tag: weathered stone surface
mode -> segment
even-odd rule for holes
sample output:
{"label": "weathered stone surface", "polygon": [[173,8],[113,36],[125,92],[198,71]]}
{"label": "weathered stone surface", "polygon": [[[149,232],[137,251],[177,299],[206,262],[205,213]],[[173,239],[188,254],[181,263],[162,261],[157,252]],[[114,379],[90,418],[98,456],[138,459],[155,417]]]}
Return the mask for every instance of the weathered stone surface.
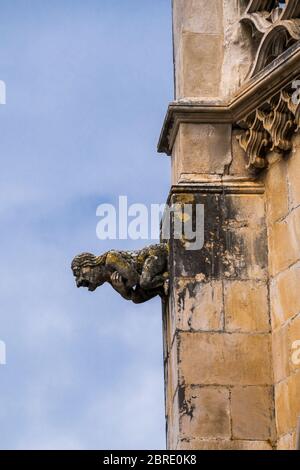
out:
{"label": "weathered stone surface", "polygon": [[232,426],[233,439],[273,440],[274,436],[273,415],[274,404],[273,401],[273,394],[272,387],[261,387],[250,386],[246,387],[233,387],[231,394]]}
{"label": "weathered stone surface", "polygon": [[299,399],[300,381],[300,369],[296,372],[291,374],[291,375],[288,380],[288,389],[289,405],[291,416],[291,421],[292,431],[296,431],[295,430],[297,423],[298,416],[300,416],[300,403]]}
{"label": "weathered stone surface", "polygon": [[167,439],[168,449],[176,449],[178,441],[180,437],[179,424],[180,420],[178,403],[178,398],[177,393],[173,401],[169,403],[167,421]]}
{"label": "weathered stone surface", "polygon": [[190,330],[215,331],[223,329],[223,287],[221,281],[199,282],[195,280],[187,280],[181,279],[177,281],[176,293],[177,299],[177,327],[181,330]]}
{"label": "weathered stone surface", "polygon": [[279,438],[277,445],[277,450],[295,450],[295,433],[290,433],[292,434],[287,434]]}
{"label": "weathered stone surface", "polygon": [[[205,97],[209,98],[218,97],[221,77],[221,72],[219,65],[223,58],[222,39],[222,35],[208,34],[203,34],[187,32],[183,32],[182,34],[177,63],[180,71],[181,77],[177,87],[177,99],[197,97]],[[210,50],[214,50],[214,54],[211,54]]]}
{"label": "weathered stone surface", "polygon": [[300,371],[292,374],[289,378],[275,386],[275,397],[276,419],[276,423],[279,437],[290,432],[295,432],[298,417],[300,414],[299,392],[300,388]]}
{"label": "weathered stone surface", "polygon": [[[187,96],[195,96],[199,98],[217,96],[211,92],[207,96],[207,82],[214,81],[218,76],[220,83],[217,89],[218,97],[226,97],[233,94],[241,84],[247,74],[251,61],[252,53],[249,34],[241,26],[238,21],[246,6],[242,4],[237,7],[235,0],[215,0],[209,3],[204,0],[173,0],[173,31],[175,64],[176,94],[177,99],[184,97],[178,92],[182,87],[182,83],[188,76],[192,81],[192,76],[188,74],[188,70],[179,66],[186,49],[182,45],[182,38],[187,33],[195,33],[203,37],[203,44],[206,37],[218,38],[221,42],[222,54],[218,59],[216,68],[211,67],[213,57],[208,56],[209,51],[215,52],[210,56],[216,56],[216,49],[212,44],[206,43],[207,51],[202,54],[199,50],[199,55],[203,57],[202,72],[202,84],[196,79],[194,83],[198,83],[197,95],[184,94]],[[190,55],[189,69],[197,68],[200,60],[192,60],[194,56]]]}
{"label": "weathered stone surface", "polygon": [[300,205],[300,142],[299,133],[297,133],[297,137],[294,141],[294,148],[293,152],[288,161],[287,166],[287,174],[289,186],[289,195],[292,208],[296,207]]}
{"label": "weathered stone surface", "polygon": [[271,275],[273,276],[289,268],[291,265],[299,260],[300,254],[299,247],[300,249],[300,242],[296,234],[293,222],[293,216],[289,215],[284,220],[276,222],[269,227],[269,262]]}
{"label": "weathered stone surface", "polygon": [[272,450],[272,447],[269,442],[264,441],[250,440],[251,441],[243,440],[208,440],[194,439],[192,440],[184,440],[180,441],[178,445],[177,450]]}
{"label": "weathered stone surface", "polygon": [[169,396],[171,403],[173,402],[175,393],[178,387],[179,383],[178,357],[178,340],[176,336],[171,347],[170,354],[168,360],[168,390]]}
{"label": "weathered stone surface", "polygon": [[267,249],[264,229],[256,228],[251,229],[246,227],[236,228],[230,228],[227,229],[225,238],[226,240],[226,248],[224,252],[223,262],[224,266],[224,274],[227,279],[250,279],[265,280],[267,275]]}
{"label": "weathered stone surface", "polygon": [[250,172],[246,167],[247,157],[245,152],[238,143],[237,136],[241,134],[241,130],[233,129],[232,132],[232,161],[229,167],[229,174],[241,177],[250,177]]}
{"label": "weathered stone surface", "polygon": [[264,215],[264,202],[262,196],[256,194],[252,195],[228,195],[224,198],[223,213],[223,229],[225,233],[225,247],[223,259],[224,269],[224,276],[228,278],[253,279],[266,279],[267,275],[267,237]]}
{"label": "weathered stone surface", "polygon": [[240,18],[246,7],[246,3],[242,2],[236,3],[236,0],[227,0],[223,2],[224,46],[224,57],[222,71],[221,94],[227,98],[233,96],[238,90],[248,74],[253,58],[253,52],[251,45],[251,36],[248,31],[240,24]]}
{"label": "weathered stone surface", "polygon": [[289,373],[290,348],[289,333],[289,328],[287,325],[274,331],[272,335],[273,366],[274,372],[274,379],[276,383],[288,377]]}
{"label": "weathered stone surface", "polygon": [[[291,228],[294,232],[294,236],[296,239],[298,243],[298,247],[300,250],[300,206],[296,208],[291,211],[290,216],[291,221],[288,222],[291,224]],[[300,255],[298,253],[298,260]]]}
{"label": "weathered stone surface", "polygon": [[222,255],[224,247],[224,234],[220,227],[220,222],[222,198],[221,194],[203,194],[198,191],[193,194],[185,193],[174,194],[171,200],[171,204],[192,204],[202,204],[204,207],[204,246],[198,250],[189,250],[182,240],[171,240],[170,263],[171,285],[172,279],[185,277],[194,278],[201,276],[201,280],[206,282],[212,279],[220,279],[223,267],[222,260]]}
{"label": "weathered stone surface", "polygon": [[227,194],[225,199],[224,210],[224,218],[225,222],[229,227],[236,228],[241,228],[245,227],[254,228],[265,226],[265,203],[263,194]]}
{"label": "weathered stone surface", "polygon": [[181,172],[180,155],[181,155],[180,148],[180,136],[181,135],[177,134],[172,151],[171,164],[171,181],[172,185],[174,185],[178,184],[181,176]]}
{"label": "weathered stone surface", "polygon": [[181,415],[180,422],[180,436],[190,438],[230,438],[231,434],[230,417],[229,391],[223,387],[190,387],[186,388],[181,388],[180,411]]}
{"label": "weathered stone surface", "polygon": [[266,332],[270,331],[270,326],[268,306],[268,289],[265,283],[254,281],[226,281],[225,284],[224,296],[225,300],[225,327],[226,331],[235,332]]}
{"label": "weathered stone surface", "polygon": [[286,166],[287,168],[286,162],[280,158],[276,163],[270,166],[266,174],[266,195],[268,216],[268,220],[271,224],[287,215],[289,210],[288,205],[288,184]]}
{"label": "weathered stone surface", "polygon": [[[264,209],[263,200],[260,195],[249,196],[216,194],[212,193],[204,194],[195,192],[193,204],[202,204],[204,208],[204,247],[200,250],[188,250],[182,240],[171,241],[173,248],[171,252],[170,265],[175,277],[195,277],[203,274],[203,280],[218,279],[224,276],[229,279],[257,279],[265,280],[267,276],[267,260],[266,228],[264,222]],[[191,204],[191,194],[180,193],[172,197],[171,204],[185,203],[187,195]]]}
{"label": "weathered stone surface", "polygon": [[291,422],[291,417],[289,404],[288,383],[286,379],[275,386],[275,400],[276,420],[276,424],[278,435],[279,436],[287,433],[292,427]]}
{"label": "weathered stone surface", "polygon": [[[201,203],[205,205],[205,241],[202,250],[189,251],[185,242],[171,240],[170,305],[172,315],[168,314],[168,344],[173,343],[173,352],[168,349],[168,365],[179,374],[167,372],[171,385],[172,406],[169,411],[172,423],[168,444],[181,449],[270,449],[277,440],[279,449],[294,448],[296,418],[299,413],[300,370],[298,365],[292,363],[292,344],[300,335],[300,302],[298,293],[300,277],[300,144],[299,131],[292,136],[299,120],[299,108],[290,109],[289,96],[273,78],[268,82],[267,74],[260,75],[260,82],[247,84],[238,90],[257,48],[248,46],[253,37],[237,22],[250,2],[222,1],[211,2],[174,0],[174,29],[176,97],[182,101],[168,115],[164,145],[169,152],[175,139],[172,156],[172,182],[182,188],[194,186],[192,190],[171,196],[171,201]],[[265,186],[265,196],[252,189],[248,195],[232,181],[250,182],[250,170],[244,168],[246,153],[237,145],[236,134],[246,135],[247,158],[252,169],[269,164],[259,176],[253,172],[251,177]],[[228,123],[231,118],[225,103],[232,102],[232,91],[243,93],[244,115],[238,123],[252,131],[247,134]],[[285,71],[285,77],[295,70],[280,65],[278,61],[267,70]],[[238,113],[238,94],[229,110]],[[271,102],[264,92],[275,89]],[[251,105],[251,94],[254,103],[261,100],[262,108]],[[258,121],[245,122],[249,110],[248,118],[255,115]],[[273,10],[274,2],[266,2],[268,11]],[[277,436],[273,427],[276,413]],[[276,11],[270,21],[277,22]],[[289,56],[286,50],[280,60]],[[274,150],[265,155],[272,145]],[[255,8],[260,2],[252,2]],[[259,83],[265,83],[264,91]]]}
{"label": "weathered stone surface", "polygon": [[223,30],[222,15],[223,12],[222,7],[222,0],[216,0],[210,5],[207,4],[206,0],[185,0],[184,2],[181,0],[173,0],[173,16],[174,38],[174,44],[175,50],[177,49],[181,36],[182,31],[186,31],[198,33],[213,34],[217,33],[222,34]]}
{"label": "weathered stone surface", "polygon": [[[300,369],[300,313],[289,323],[289,337],[288,341],[289,351],[288,349],[289,355],[289,361],[291,373]],[[299,392],[300,394],[300,389]]]}
{"label": "weathered stone surface", "polygon": [[[191,97],[217,97],[219,90],[219,85],[221,78],[221,71],[219,65],[222,61],[223,55],[222,41],[223,27],[222,0],[216,0],[209,5],[203,0],[194,1],[188,0],[183,4],[181,0],[174,0],[173,5],[174,51],[175,63],[175,83],[176,99]],[[215,52],[215,54],[210,54],[211,47]]]}
{"label": "weathered stone surface", "polygon": [[222,175],[226,166],[230,164],[231,160],[231,127],[226,124],[181,124],[177,137],[179,144],[176,157],[179,163],[177,168],[179,180],[181,174],[197,173],[200,174],[218,174]]}
{"label": "weathered stone surface", "polygon": [[293,353],[297,352],[292,347],[293,343],[300,340],[300,315],[297,316],[273,333],[273,358],[275,382],[281,380],[275,387],[275,398],[276,420],[279,439],[278,445],[278,449],[288,449],[295,448],[295,429],[297,418],[300,412],[299,400],[300,380],[300,364],[298,364],[299,352],[296,357],[297,361],[295,364]]}
{"label": "weathered stone surface", "polygon": [[278,328],[281,325],[287,320],[297,315],[300,310],[300,297],[298,292],[300,283],[300,265],[297,264],[279,274],[276,278],[271,281],[271,290],[270,294],[271,300],[271,304],[272,324],[274,329]]}
{"label": "weathered stone surface", "polygon": [[183,332],[179,334],[179,370],[181,383],[189,384],[250,385],[264,385],[272,383],[271,357],[271,351],[270,338],[268,334],[251,334],[251,335],[236,333],[193,333]]}
{"label": "weathered stone surface", "polygon": [[[173,297],[170,293],[170,298],[165,302],[163,302],[162,306],[163,316],[162,314],[163,326],[163,332],[164,330],[163,339],[163,343],[164,357],[165,359],[169,357],[170,351],[172,344],[175,332],[176,325],[175,324],[175,310],[172,303]],[[172,287],[170,291],[172,294]]]}

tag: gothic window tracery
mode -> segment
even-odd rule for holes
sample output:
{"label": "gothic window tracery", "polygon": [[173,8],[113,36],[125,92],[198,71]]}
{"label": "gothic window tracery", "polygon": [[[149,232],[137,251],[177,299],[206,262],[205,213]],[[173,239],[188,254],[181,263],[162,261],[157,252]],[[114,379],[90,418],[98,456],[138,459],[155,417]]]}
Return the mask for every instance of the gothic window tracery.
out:
{"label": "gothic window tracery", "polygon": [[300,4],[299,0],[288,0],[284,1],[272,0],[250,0],[245,13],[240,20],[243,24],[251,28],[252,36],[259,43],[254,63],[248,76],[252,78],[296,42],[300,40]]}

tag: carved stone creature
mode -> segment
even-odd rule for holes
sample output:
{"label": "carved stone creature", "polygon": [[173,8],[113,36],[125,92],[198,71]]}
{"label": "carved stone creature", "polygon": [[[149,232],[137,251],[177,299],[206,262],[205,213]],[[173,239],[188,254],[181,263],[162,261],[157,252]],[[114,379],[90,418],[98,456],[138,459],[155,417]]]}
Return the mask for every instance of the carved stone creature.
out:
{"label": "carved stone creature", "polygon": [[138,251],[109,251],[100,256],[96,256],[89,253],[83,253],[77,256],[73,259],[71,267],[76,280],[77,287],[87,287],[89,291],[93,291],[106,282],[110,283],[115,290],[125,299],[131,300],[135,303],[142,303],[158,295],[162,297],[167,294],[168,288],[168,258],[169,252],[167,244],[163,243],[144,248]]}

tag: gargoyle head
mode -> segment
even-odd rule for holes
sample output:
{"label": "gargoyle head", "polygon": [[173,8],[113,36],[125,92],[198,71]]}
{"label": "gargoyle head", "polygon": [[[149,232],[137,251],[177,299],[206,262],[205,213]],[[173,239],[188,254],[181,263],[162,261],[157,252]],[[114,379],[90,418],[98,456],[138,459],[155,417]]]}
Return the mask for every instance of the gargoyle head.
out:
{"label": "gargoyle head", "polygon": [[107,277],[105,271],[104,265],[104,261],[102,256],[96,256],[92,254],[88,253],[83,253],[77,256],[72,260],[71,268],[76,279],[76,283],[77,287],[87,287],[89,291],[93,291],[107,281]]}

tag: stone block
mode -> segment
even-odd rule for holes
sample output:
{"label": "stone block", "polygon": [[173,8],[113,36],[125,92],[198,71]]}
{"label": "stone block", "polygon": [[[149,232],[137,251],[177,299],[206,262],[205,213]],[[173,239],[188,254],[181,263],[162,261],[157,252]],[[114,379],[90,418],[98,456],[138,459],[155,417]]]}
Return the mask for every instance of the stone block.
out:
{"label": "stone block", "polygon": [[[222,34],[217,34],[195,33],[186,31],[182,31],[177,53],[175,54],[176,58],[176,66],[175,70],[176,76],[176,93],[177,99],[198,97],[196,98],[218,98],[221,78],[221,69],[220,65],[223,59],[223,41]],[[210,53],[213,49],[214,53]]]}
{"label": "stone block", "polygon": [[273,440],[274,436],[274,426],[273,417],[274,407],[272,387],[259,387],[250,386],[246,387],[233,387],[231,394],[232,426],[233,439]]}
{"label": "stone block", "polygon": [[286,325],[273,332],[272,337],[272,347],[273,361],[274,377],[275,383],[279,382],[288,377],[289,373],[290,348],[289,333],[289,329],[287,325]]}
{"label": "stone block", "polygon": [[174,45],[176,50],[182,31],[186,31],[198,33],[214,34],[223,32],[223,15],[222,0],[215,0],[209,4],[208,4],[206,0],[173,0],[173,13],[174,35]]}
{"label": "stone block", "polygon": [[178,353],[179,351],[179,377],[180,383],[208,385],[208,384],[229,385],[266,385],[272,383],[271,354],[270,335],[264,334],[220,333],[215,333],[199,332],[195,333],[181,332],[179,336]]}
{"label": "stone block", "polygon": [[179,428],[179,419],[180,421],[179,413],[179,409],[177,403],[177,394],[176,396],[173,403],[171,404],[167,418],[167,441],[168,449],[176,449],[178,441],[180,437]]}
{"label": "stone block", "polygon": [[225,284],[224,296],[225,300],[225,327],[226,331],[235,332],[266,332],[270,331],[270,325],[268,307],[268,290],[266,284],[258,281],[226,281]]}
{"label": "stone block", "polygon": [[225,196],[224,213],[224,217],[225,225],[231,228],[237,228],[249,227],[250,229],[255,227],[265,225],[265,209],[264,194],[229,194]]}
{"label": "stone block", "polygon": [[275,397],[276,419],[277,428],[279,436],[296,431],[297,420],[300,415],[300,403],[299,399],[300,385],[300,371],[292,374],[289,378],[275,386]]}
{"label": "stone block", "polygon": [[194,204],[192,205],[201,204],[204,206],[204,246],[200,249],[194,250],[188,249],[183,240],[171,239],[170,243],[172,247],[170,263],[171,269],[171,276],[179,278],[185,277],[197,279],[201,275],[201,280],[207,282],[212,279],[219,279],[222,275],[222,256],[224,245],[224,233],[220,227],[220,223],[222,200],[221,194],[183,193],[172,195],[171,205],[180,204]]}
{"label": "stone block", "polygon": [[265,185],[266,183],[266,195],[267,207],[268,223],[272,224],[279,219],[287,215],[289,210],[288,204],[289,198],[287,175],[287,165],[285,161],[281,158],[274,164],[270,166],[266,174]]}
{"label": "stone block", "polygon": [[291,207],[295,207],[300,205],[300,144],[299,132],[297,137],[294,142],[294,148],[291,156],[288,161],[287,168],[289,186],[290,194]]}
{"label": "stone block", "polygon": [[291,431],[295,431],[297,423],[298,418],[300,415],[300,402],[299,398],[300,394],[300,370],[294,373],[288,378],[288,387],[289,407],[290,413]]}
{"label": "stone block", "polygon": [[177,281],[176,289],[177,303],[176,309],[177,313],[177,328],[181,330],[190,330],[215,331],[223,329],[223,290],[221,281],[201,282],[194,280],[187,280],[181,279]]}
{"label": "stone block", "polygon": [[300,297],[298,291],[300,283],[300,264],[298,263],[281,273],[272,280],[270,293],[271,305],[272,325],[273,329],[277,329],[279,327],[286,321],[297,315],[300,311]]}
{"label": "stone block", "polygon": [[289,400],[289,394],[288,379],[284,380],[275,386],[275,403],[276,425],[277,431],[279,436],[283,435],[287,433],[291,430],[292,426],[290,407]]}
{"label": "stone block", "polygon": [[171,348],[169,357],[167,362],[168,380],[168,392],[170,401],[173,402],[174,396],[177,389],[179,383],[178,356],[178,341],[176,336],[171,347]]}
{"label": "stone block", "polygon": [[181,415],[180,422],[180,433],[181,437],[192,438],[229,438],[231,437],[229,391],[224,387],[189,387],[181,389],[181,395],[180,411]]}
{"label": "stone block", "polygon": [[191,173],[206,174],[223,174],[225,168],[231,161],[231,127],[226,124],[198,124],[184,123],[180,125],[179,132],[176,140],[179,139],[179,148],[177,148],[177,155],[178,163],[177,172],[181,174]]}
{"label": "stone block", "polygon": [[[300,313],[289,323],[289,335],[288,348],[290,368],[291,371],[297,371],[300,367]],[[300,389],[299,394],[300,396]]]}
{"label": "stone block", "polygon": [[295,448],[296,442],[295,444],[296,437],[295,433],[291,433],[280,437],[278,440],[277,445],[277,450],[295,450]]}
{"label": "stone block", "polygon": [[269,262],[271,275],[274,276],[290,267],[293,264],[300,258],[300,241],[297,235],[293,221],[294,216],[290,213],[284,220],[276,222],[269,227]]}
{"label": "stone block", "polygon": [[272,447],[270,443],[265,441],[249,440],[231,440],[195,439],[191,439],[189,440],[180,440],[178,444],[177,450],[236,450],[259,450],[263,451],[268,450],[272,450]]}
{"label": "stone block", "polygon": [[264,199],[263,195],[257,194],[237,194],[233,195],[226,195],[224,199],[223,210],[223,229],[225,233],[225,248],[223,257],[224,271],[225,278],[248,279],[266,279],[267,275],[267,237],[265,221],[265,212]]}

